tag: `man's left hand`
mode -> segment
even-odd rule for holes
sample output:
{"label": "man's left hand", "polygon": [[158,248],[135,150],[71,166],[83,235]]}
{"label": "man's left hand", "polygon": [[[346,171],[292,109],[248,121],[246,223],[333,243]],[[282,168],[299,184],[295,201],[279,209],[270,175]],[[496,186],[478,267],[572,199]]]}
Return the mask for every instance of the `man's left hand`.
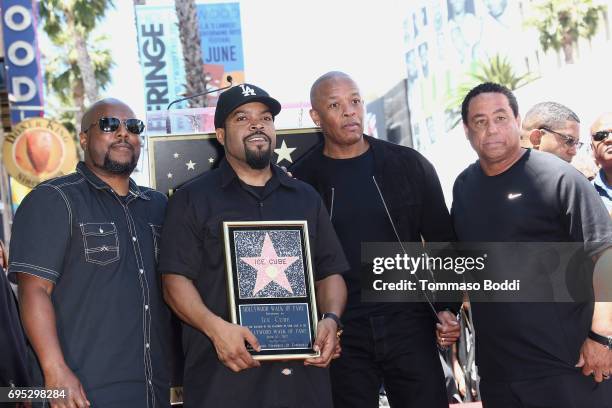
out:
{"label": "man's left hand", "polygon": [[320,350],[320,356],[318,357],[306,359],[304,364],[324,368],[328,366],[337,349],[338,339],[336,334],[337,332],[337,326],[335,321],[329,318],[325,318],[318,322],[316,339],[314,345],[314,350]]}
{"label": "man's left hand", "polygon": [[576,366],[582,368],[582,373],[586,376],[593,375],[595,381],[599,383],[608,378],[612,373],[612,350],[608,349],[603,345],[588,338],[583,343],[580,351],[579,360]]}

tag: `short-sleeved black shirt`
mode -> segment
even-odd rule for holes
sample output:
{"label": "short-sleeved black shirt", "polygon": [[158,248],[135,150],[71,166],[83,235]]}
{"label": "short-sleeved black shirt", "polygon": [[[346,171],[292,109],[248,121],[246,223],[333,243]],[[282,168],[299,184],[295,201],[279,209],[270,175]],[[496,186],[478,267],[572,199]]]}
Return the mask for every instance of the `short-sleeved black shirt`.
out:
{"label": "short-sleeved black shirt", "polygon": [[[113,407],[169,407],[168,337],[170,313],[161,296],[160,279],[156,272],[156,253],[167,199],[162,193],[136,185],[131,179],[128,197],[122,198],[83,164],[79,162],[76,173],[41,183],[23,200],[15,215],[10,250],[9,278],[15,282],[17,273],[29,274],[54,282],[52,300],[55,312],[58,337],[66,362],[82,383],[92,406]],[[33,370],[42,382],[37,365]]]}
{"label": "short-sleeved black shirt", "polygon": [[[307,220],[315,280],[346,271],[348,266],[326,210],[317,192],[307,184],[289,177],[276,166],[272,166],[273,174],[261,194],[241,182],[228,162],[224,158],[217,169],[206,173],[177,191],[170,199],[163,231],[159,270],[163,273],[184,275],[193,281],[204,302],[213,313],[229,321],[222,225],[223,221],[244,221]],[[187,324],[183,324],[183,342],[185,355],[184,398],[186,408],[191,406],[206,407],[210,406],[237,407],[300,406],[327,407],[329,387],[327,370],[303,366],[303,362],[263,363],[260,368],[234,373],[219,362],[214,346],[208,337]],[[284,368],[291,368],[292,374],[287,376],[282,373]]]}
{"label": "short-sleeved black shirt", "polygon": [[[509,169],[497,176],[486,176],[477,162],[466,169],[457,179],[454,186],[452,216],[459,241],[478,242],[584,242],[586,252],[593,256],[612,245],[612,222],[595,190],[585,177],[570,165],[550,154],[529,150]],[[477,363],[484,381],[514,381],[575,372],[580,348],[590,328],[593,310],[592,304],[582,303],[473,303],[477,348]]]}

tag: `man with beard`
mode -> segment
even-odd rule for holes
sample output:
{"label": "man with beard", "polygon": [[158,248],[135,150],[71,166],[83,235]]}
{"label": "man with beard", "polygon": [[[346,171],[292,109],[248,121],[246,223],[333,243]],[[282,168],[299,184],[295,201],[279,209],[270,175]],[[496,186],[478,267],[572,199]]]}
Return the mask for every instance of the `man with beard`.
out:
{"label": "man with beard", "polygon": [[[281,110],[280,104],[263,90],[251,84],[242,84],[220,94],[214,120],[218,141],[224,146],[225,156],[218,169],[208,172],[179,189],[170,199],[164,228],[159,268],[162,274],[165,300],[183,321],[183,342],[185,355],[184,400],[185,408],[202,407],[287,407],[332,408],[327,367],[336,350],[340,316],[344,308],[347,288],[341,275],[348,267],[326,210],[314,189],[302,182],[291,178],[282,170],[270,163],[271,154],[276,142],[274,118]],[[257,339],[248,328],[230,323],[225,273],[225,259],[222,229],[223,221],[272,221],[277,220],[307,220],[318,307],[323,316],[318,323],[314,348],[320,350],[320,357],[299,361],[257,362],[247,350],[246,343],[256,350],[260,349]]]}
{"label": "man with beard", "polygon": [[9,278],[18,282],[22,322],[36,356],[32,371],[37,385],[52,389],[66,389],[66,397],[51,403],[52,407],[93,407],[112,408],[137,407],[169,407],[168,340],[170,313],[163,301],[156,271],[157,237],[163,221],[166,197],[159,192],[138,186],[129,177],[138,162],[144,125],[127,105],[115,99],[103,99],[85,111],[81,124],[80,143],[84,153],[84,162],[78,163],[75,173],[40,183],[24,200],[15,215],[10,248]]}
{"label": "man with beard", "polygon": [[453,314],[448,311],[435,312],[427,303],[361,302],[362,277],[361,246],[363,242],[448,242],[454,239],[450,218],[436,173],[432,165],[415,150],[376,139],[363,134],[364,107],[357,84],[345,73],[332,71],[319,77],[311,87],[312,120],[323,130],[324,142],[290,168],[296,177],[314,186],[322,196],[351,267],[345,275],[348,289],[347,309],[343,320],[345,327],[342,338],[342,356],[331,364],[332,389],[335,408],[377,407],[379,390],[383,382],[391,407],[447,407],[444,378],[436,346],[435,332],[437,318],[441,321],[439,337],[442,346],[449,346],[459,335],[459,327]]}

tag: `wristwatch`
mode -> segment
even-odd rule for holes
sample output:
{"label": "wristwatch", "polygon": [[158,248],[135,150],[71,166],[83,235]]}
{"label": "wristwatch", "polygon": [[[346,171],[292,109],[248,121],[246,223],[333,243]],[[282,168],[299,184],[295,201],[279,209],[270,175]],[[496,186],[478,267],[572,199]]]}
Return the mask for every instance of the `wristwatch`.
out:
{"label": "wristwatch", "polygon": [[605,346],[608,350],[612,350],[612,336],[604,336],[596,333],[592,331],[589,331],[588,336],[588,338]]}
{"label": "wristwatch", "polygon": [[339,338],[343,331],[343,325],[339,317],[335,313],[329,312],[327,312],[322,314],[321,320],[328,318],[334,320],[337,325],[337,330],[336,334]]}

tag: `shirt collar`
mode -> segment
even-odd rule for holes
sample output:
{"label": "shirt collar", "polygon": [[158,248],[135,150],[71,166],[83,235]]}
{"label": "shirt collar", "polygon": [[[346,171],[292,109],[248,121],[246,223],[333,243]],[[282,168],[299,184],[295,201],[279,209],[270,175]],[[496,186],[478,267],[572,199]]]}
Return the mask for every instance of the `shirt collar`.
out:
{"label": "shirt collar", "polygon": [[597,187],[598,187],[604,191],[608,192],[608,195],[612,195],[611,193],[612,191],[612,186],[606,183],[603,169],[600,169],[593,180],[593,184]]}
{"label": "shirt collar", "polygon": [[[238,177],[233,169],[225,157],[221,161],[219,165],[219,169],[221,172],[221,185],[224,189],[233,181],[238,179]],[[284,170],[277,166],[271,163],[272,176],[271,181],[274,184],[279,184],[285,187],[293,188],[292,181],[291,177],[288,176]]]}
{"label": "shirt collar", "polygon": [[[82,160],[77,165],[76,171],[80,174],[94,187],[99,190],[104,190],[113,191],[111,187],[92,172]],[[129,181],[129,192],[136,197],[141,198],[145,200],[150,200],[150,198],[145,192],[141,190],[139,186],[130,178]]]}

